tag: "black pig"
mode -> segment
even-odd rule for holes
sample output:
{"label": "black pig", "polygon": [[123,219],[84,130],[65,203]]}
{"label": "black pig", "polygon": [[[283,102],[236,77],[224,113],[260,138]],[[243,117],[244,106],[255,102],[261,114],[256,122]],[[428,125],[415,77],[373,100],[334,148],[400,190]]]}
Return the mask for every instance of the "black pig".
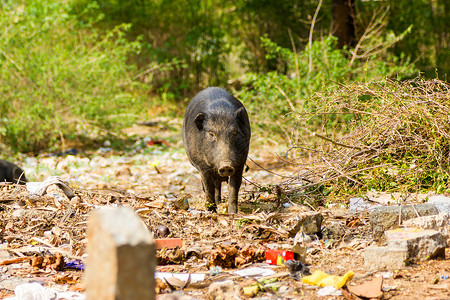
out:
{"label": "black pig", "polygon": [[23,170],[14,164],[5,160],[0,160],[0,182],[9,182],[21,184],[26,184],[27,180],[23,171]]}
{"label": "black pig", "polygon": [[251,133],[248,115],[242,103],[223,89],[215,87],[211,87],[202,91],[193,98],[188,105],[184,116],[183,129],[183,142],[190,161],[196,169],[200,171],[204,190],[209,210],[215,211],[221,197],[221,185],[223,181],[229,181],[228,213],[236,213],[238,205],[238,193],[242,180],[242,176],[248,153]]}

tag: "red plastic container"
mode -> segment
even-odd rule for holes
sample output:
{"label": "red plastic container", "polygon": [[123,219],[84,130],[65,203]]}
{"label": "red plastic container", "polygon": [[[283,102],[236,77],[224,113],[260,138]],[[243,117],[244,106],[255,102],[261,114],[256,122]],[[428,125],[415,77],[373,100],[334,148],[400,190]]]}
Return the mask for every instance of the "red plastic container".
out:
{"label": "red plastic container", "polygon": [[289,260],[294,260],[294,252],[285,250],[274,250],[266,249],[265,252],[266,259],[266,263],[273,265],[277,265],[279,255],[280,256],[282,257],[282,262]]}

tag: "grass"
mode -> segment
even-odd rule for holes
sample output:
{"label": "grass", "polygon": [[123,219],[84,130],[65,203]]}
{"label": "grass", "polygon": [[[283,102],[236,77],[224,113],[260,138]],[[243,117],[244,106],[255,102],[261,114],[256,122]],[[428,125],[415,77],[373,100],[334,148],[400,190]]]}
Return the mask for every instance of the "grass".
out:
{"label": "grass", "polygon": [[30,152],[36,154],[44,150],[56,150],[64,146],[66,140],[82,140],[103,139],[109,135],[117,135],[121,128],[128,126],[144,115],[151,104],[148,100],[149,86],[132,80],[136,70],[132,64],[127,64],[128,55],[139,52],[140,44],[136,41],[127,41],[124,36],[129,26],[121,25],[105,33],[101,33],[93,27],[93,23],[83,23],[74,15],[70,14],[70,1],[43,1],[20,1],[3,8],[0,14],[0,26],[6,29],[0,37],[0,62],[2,66],[0,73],[0,134],[1,142],[10,146],[14,152]]}

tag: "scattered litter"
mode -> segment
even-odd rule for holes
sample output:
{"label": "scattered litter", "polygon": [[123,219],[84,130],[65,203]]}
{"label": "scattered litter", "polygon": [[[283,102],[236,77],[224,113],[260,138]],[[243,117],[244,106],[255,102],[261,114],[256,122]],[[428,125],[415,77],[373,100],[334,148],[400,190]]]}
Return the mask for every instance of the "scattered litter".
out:
{"label": "scattered litter", "polygon": [[308,235],[304,234],[304,232],[300,231],[295,235],[293,244],[296,245],[305,245],[312,242],[312,238]]}
{"label": "scattered litter", "polygon": [[302,278],[302,282],[305,283],[312,285],[323,287],[328,286],[333,286],[336,288],[340,288],[342,287],[349,281],[353,278],[354,273],[353,271],[349,271],[343,276],[330,275],[322,271],[318,270],[316,270],[312,275],[308,276]]}
{"label": "scattered litter", "polygon": [[[42,181],[51,175],[59,175],[64,180],[69,181],[77,195],[68,202],[62,202],[62,198],[52,197],[52,187],[65,195],[59,183],[53,183],[42,191],[42,197],[30,193],[23,187],[0,186],[4,192],[0,200],[4,221],[2,250],[5,254],[0,261],[0,273],[11,278],[1,280],[0,298],[12,295],[14,288],[25,282],[37,281],[43,285],[40,290],[63,285],[71,291],[82,292],[85,287],[80,282],[84,268],[83,259],[87,242],[84,232],[86,225],[86,216],[92,209],[105,206],[130,206],[135,209],[156,238],[183,237],[183,246],[158,251],[167,266],[159,266],[155,276],[163,288],[158,290],[158,297],[176,295],[166,293],[170,290],[190,289],[176,294],[179,299],[204,298],[209,285],[218,281],[232,278],[235,286],[238,281],[247,297],[310,298],[323,294],[334,297],[341,294],[334,286],[319,288],[296,282],[287,276],[299,280],[310,275],[305,260],[308,251],[308,260],[336,273],[342,265],[341,275],[346,272],[345,267],[355,262],[351,257],[374,243],[369,233],[368,214],[349,214],[347,210],[336,210],[319,206],[313,208],[324,217],[323,226],[318,224],[320,216],[310,224],[298,216],[310,213],[312,208],[293,203],[285,203],[285,209],[271,210],[276,198],[259,199],[258,205],[246,200],[240,202],[242,209],[238,215],[232,216],[205,211],[203,200],[197,196],[201,191],[200,175],[194,172],[184,153],[174,147],[173,152],[165,153],[154,149],[165,149],[159,146],[145,149],[146,144],[141,141],[142,147],[137,155],[130,157],[122,157],[109,153],[85,157],[31,158],[27,171],[33,171],[37,180]],[[383,284],[383,291],[393,291],[389,296],[401,296],[411,279],[416,282],[422,280],[426,284],[413,286],[413,291],[422,296],[432,289],[431,293],[441,292],[449,278],[443,267],[440,273],[419,273],[435,266],[414,265],[406,271],[376,273],[396,285]],[[52,270],[30,268],[27,261],[36,256],[54,255],[59,250],[68,261],[63,270],[69,272],[56,272]],[[282,261],[287,268],[253,263],[266,261],[266,249],[286,250],[270,261],[279,265]],[[270,178],[271,174],[251,168],[247,176],[257,182],[265,182],[260,178]],[[244,199],[258,199],[258,191],[249,183],[245,188]],[[304,229],[311,225],[321,230],[319,234],[306,235]],[[292,235],[288,231],[297,224],[298,230],[292,244]],[[242,291],[234,295],[228,293],[229,299],[244,298]],[[131,179],[117,180],[118,175],[132,175]],[[67,299],[84,299],[84,295],[79,294]],[[342,293],[353,297],[345,287]],[[342,204],[335,204],[336,208],[342,209]],[[437,280],[436,284],[432,284],[429,278]],[[277,246],[269,249],[269,243]],[[294,260],[289,257],[294,252]],[[21,279],[13,282],[12,278]]]}
{"label": "scattered litter", "polygon": [[355,213],[367,211],[371,211],[380,206],[382,205],[378,204],[375,204],[366,200],[363,199],[365,198],[357,197],[353,197],[355,198],[350,198],[350,211],[353,213]]}
{"label": "scattered litter", "polygon": [[60,151],[55,153],[51,153],[47,156],[65,156],[70,155],[74,156],[78,154],[79,152],[78,150],[74,148],[71,148],[64,151]]}
{"label": "scattered litter", "polygon": [[254,283],[254,284],[247,286],[243,288],[244,295],[248,297],[252,297],[256,296],[258,292],[260,289],[260,285],[258,283]]}
{"label": "scattered litter", "polygon": [[342,295],[342,291],[339,290],[332,286],[325,286],[317,291],[317,295],[322,296],[340,296]]}
{"label": "scattered litter", "polygon": [[265,291],[275,292],[276,293],[281,286],[282,285],[278,282],[275,281],[277,281],[276,277],[269,282],[265,282],[263,287]]}
{"label": "scattered litter", "polygon": [[398,285],[391,285],[383,284],[382,286],[382,290],[383,292],[387,292],[391,291],[396,290],[398,289]]}
{"label": "scattered litter", "polygon": [[222,267],[218,266],[214,266],[210,268],[210,276],[214,276],[219,274],[223,271]]}
{"label": "scattered litter", "polygon": [[265,252],[266,259],[265,262],[272,265],[284,265],[285,262],[289,260],[293,260],[294,258],[294,252],[290,251],[282,250],[276,250],[266,249]]}
{"label": "scattered litter", "polygon": [[84,270],[85,268],[85,266],[80,260],[76,259],[71,261],[67,263],[66,262],[65,268],[75,269],[80,270]]}
{"label": "scattered litter", "polygon": [[184,282],[187,282],[190,275],[190,282],[192,283],[201,282],[205,280],[205,278],[206,274],[202,273],[180,273],[160,272],[155,272],[155,278],[163,280],[168,278],[173,277]]}
{"label": "scattered litter", "polygon": [[19,285],[14,289],[15,295],[14,297],[6,298],[12,300],[49,300],[47,299],[62,300],[64,299],[69,300],[82,300],[87,297],[83,294],[75,292],[58,292],[52,289],[44,287],[38,283],[34,282],[32,283],[26,283]]}
{"label": "scattered litter", "polygon": [[387,279],[393,277],[394,275],[395,274],[391,271],[387,271],[385,272],[381,272],[380,275],[381,275],[383,279]]}
{"label": "scattered litter", "polygon": [[171,277],[163,278],[164,282],[167,284],[171,291],[174,291],[178,289],[176,288],[181,288],[183,289],[189,286],[190,282],[190,276],[187,277],[189,278],[185,281],[183,281],[175,277]]}
{"label": "scattered litter", "polygon": [[274,271],[270,269],[258,267],[249,267],[251,268],[247,268],[235,271],[234,274],[244,277],[256,277],[269,276],[275,274],[275,271]]}
{"label": "scattered litter", "polygon": [[42,182],[28,182],[26,185],[27,190],[32,194],[40,195],[42,196],[46,191],[49,186],[55,184],[59,186],[69,198],[75,196],[73,192],[69,186],[69,182],[68,182],[61,178],[57,176],[51,176]]}
{"label": "scattered litter", "polygon": [[289,260],[284,263],[284,264],[290,272],[290,276],[294,278],[294,279],[298,281],[305,275],[309,275],[310,273],[309,268],[305,265],[299,261],[293,260]]}

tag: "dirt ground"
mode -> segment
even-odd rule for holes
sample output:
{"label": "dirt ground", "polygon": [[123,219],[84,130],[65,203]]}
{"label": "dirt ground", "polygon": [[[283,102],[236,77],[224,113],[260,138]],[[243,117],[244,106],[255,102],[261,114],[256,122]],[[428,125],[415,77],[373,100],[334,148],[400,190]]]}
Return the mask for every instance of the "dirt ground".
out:
{"label": "dirt ground", "polygon": [[[14,296],[14,289],[18,284],[35,281],[48,288],[64,291],[84,292],[82,265],[86,257],[86,229],[89,212],[96,208],[126,206],[133,208],[156,238],[182,238],[183,246],[179,249],[158,250],[158,272],[205,273],[207,278],[203,282],[190,284],[183,288],[175,283],[171,285],[158,280],[158,297],[173,293],[207,300],[209,284],[228,278],[245,288],[257,281],[236,275],[235,271],[250,266],[258,266],[275,270],[271,285],[262,285],[255,297],[263,299],[359,299],[344,288],[341,296],[318,296],[319,288],[294,280],[284,266],[270,266],[264,263],[264,250],[269,247],[281,249],[291,248],[295,240],[288,232],[295,224],[298,216],[316,211],[323,215],[322,229],[339,233],[315,238],[306,244],[307,251],[306,262],[311,272],[318,270],[340,276],[351,270],[356,274],[348,285],[363,283],[376,275],[383,276],[383,299],[450,299],[450,253],[447,248],[446,260],[433,260],[411,265],[401,270],[369,272],[365,267],[362,252],[366,247],[377,244],[372,239],[367,213],[351,213],[347,205],[349,199],[319,207],[298,204],[278,197],[275,192],[262,191],[261,187],[279,183],[282,179],[278,174],[290,175],[294,170],[285,166],[275,153],[282,150],[276,148],[251,150],[249,166],[240,194],[238,215],[225,214],[225,201],[219,208],[219,213],[207,213],[203,201],[199,174],[190,164],[179,142],[166,144],[160,140],[147,139],[133,151],[125,153],[114,152],[106,146],[93,153],[80,153],[76,155],[44,156],[36,158],[24,158],[22,166],[26,171],[29,181],[42,181],[51,176],[59,176],[68,182],[76,197],[70,198],[48,192],[41,196],[30,194],[24,186],[0,185],[0,297]],[[47,263],[39,263],[35,257],[47,257]],[[57,253],[61,254],[64,261],[70,268],[60,263]],[[249,298],[241,293],[240,298]],[[11,264],[3,262],[13,260]]]}

